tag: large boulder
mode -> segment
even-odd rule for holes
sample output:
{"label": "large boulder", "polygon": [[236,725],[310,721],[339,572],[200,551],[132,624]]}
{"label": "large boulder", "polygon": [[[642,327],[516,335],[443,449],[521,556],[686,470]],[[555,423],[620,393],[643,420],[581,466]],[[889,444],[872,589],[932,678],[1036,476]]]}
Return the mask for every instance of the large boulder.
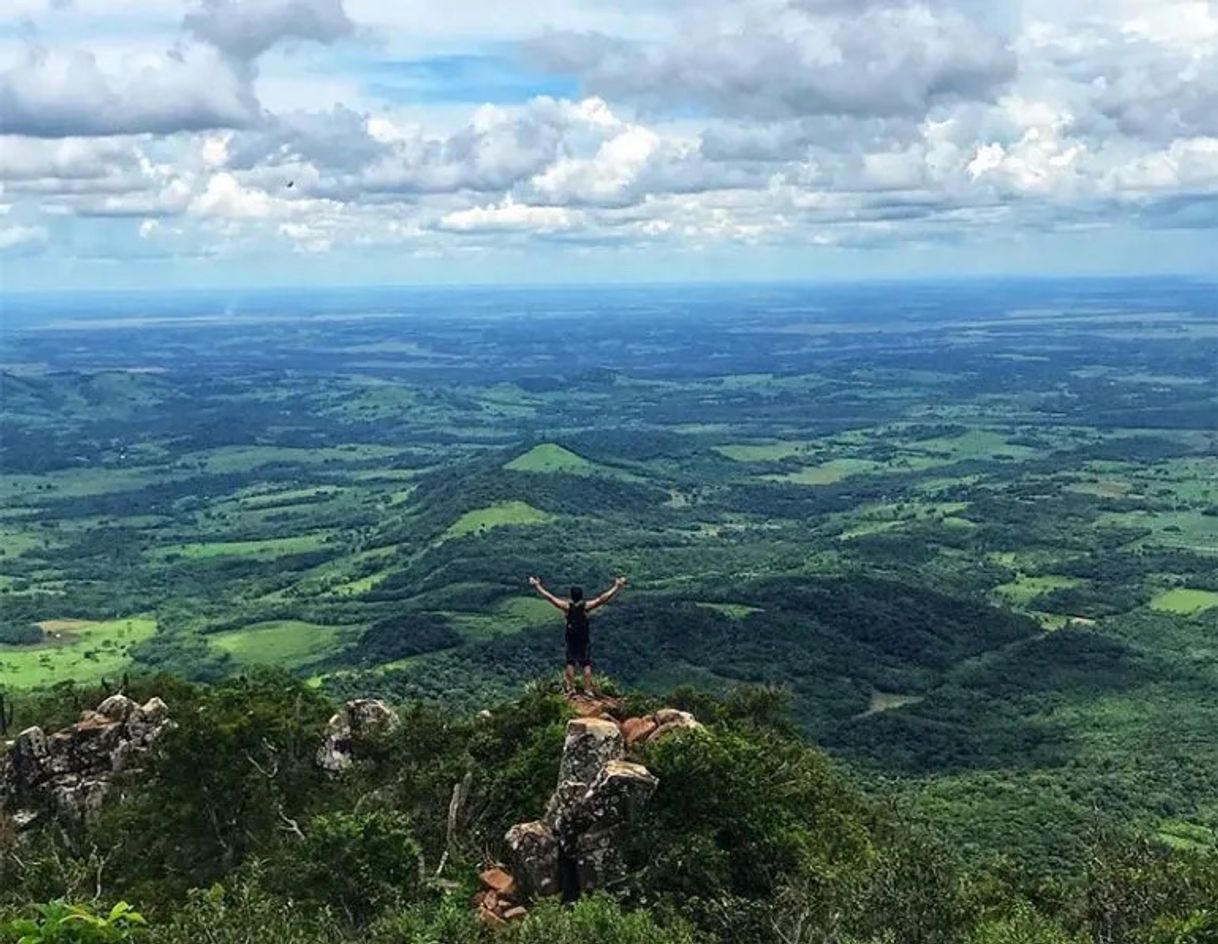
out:
{"label": "large boulder", "polygon": [[541,820],[514,825],[506,835],[506,842],[513,865],[513,873],[523,884],[526,892],[535,896],[545,896],[557,894],[560,890],[559,867],[559,846],[556,836],[549,825]]}
{"label": "large boulder", "polygon": [[91,821],[111,793],[116,775],[137,763],[172,725],[165,702],[155,697],[142,706],[120,693],[104,700],[97,709],[84,711],[79,722],[49,735],[37,726],[21,732],[0,763],[0,808],[22,827],[31,825],[50,815],[66,826],[74,826]]}
{"label": "large boulder", "polygon": [[568,724],[560,764],[557,786],[547,806],[546,821],[553,823],[562,810],[574,803],[583,795],[607,763],[622,756],[624,743],[621,731],[616,723],[598,718],[585,717],[572,720]]}
{"label": "large boulder", "polygon": [[555,824],[555,831],[561,840],[576,837],[585,833],[612,829],[625,824],[648,800],[658,785],[658,779],[642,765],[613,759],[604,766],[594,781],[578,799],[561,809]]}
{"label": "large boulder", "polygon": [[400,717],[394,709],[379,699],[357,699],[348,702],[329,720],[323,742],[317,753],[317,763],[327,773],[333,776],[347,771],[368,758],[373,748],[400,727]]}
{"label": "large boulder", "polygon": [[559,782],[577,782],[587,786],[596,778],[606,763],[621,757],[623,746],[622,734],[617,724],[608,720],[597,718],[578,718],[568,723],[559,770]]}
{"label": "large boulder", "polygon": [[560,842],[561,851],[573,861],[580,891],[603,889],[615,884],[626,876],[626,865],[621,852],[623,828],[651,796],[658,784],[658,779],[642,765],[615,760],[608,763],[582,797],[563,812],[556,829]]}

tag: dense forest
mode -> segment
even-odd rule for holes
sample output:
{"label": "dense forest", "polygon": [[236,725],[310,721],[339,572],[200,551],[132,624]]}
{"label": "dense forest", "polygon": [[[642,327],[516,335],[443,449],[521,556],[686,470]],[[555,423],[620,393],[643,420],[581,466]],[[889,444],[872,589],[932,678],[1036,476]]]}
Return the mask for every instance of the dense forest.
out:
{"label": "dense forest", "polygon": [[[592,621],[595,667],[642,700],[680,691],[750,750],[831,771],[857,848],[839,863],[820,844],[832,841],[779,796],[773,815],[806,841],[807,867],[849,902],[772,941],[931,941],[875,902],[903,854],[932,856],[908,867],[951,883],[925,909],[958,917],[938,941],[1183,940],[1207,920],[1187,889],[1205,889],[1218,827],[1218,313],[1212,284],[1164,279],[845,286],[272,295],[23,300],[5,310],[0,353],[0,687],[7,733],[70,722],[100,692],[158,677],[178,721],[207,705],[237,726],[249,680],[273,666],[305,714],[290,719],[297,751],[334,702],[380,697],[445,733],[377,776],[447,778],[474,763],[484,777],[528,776],[533,803],[553,752],[512,740],[534,730],[522,704],[559,732],[561,705],[522,691],[562,667],[562,620],[526,580],[596,591],[624,573],[630,588]],[[469,916],[460,896],[393,879],[394,893],[360,906],[324,898],[307,865],[275,811],[280,799],[246,769],[241,783],[206,786],[252,816],[226,858],[188,795],[164,803],[187,819],[155,831],[141,799],[106,811],[94,834],[43,837],[8,863],[6,902],[133,903],[162,937],[190,919],[248,928],[261,909],[301,923],[300,940],[401,934]],[[712,826],[693,818],[686,852],[653,837],[673,873],[694,860],[717,863],[714,877],[649,898],[642,889],[529,918],[552,940],[610,923],[647,938],[749,940],[727,917],[775,931],[767,911],[798,891],[725,853],[755,824]],[[306,837],[364,829],[357,794],[320,781],[301,755],[284,811]],[[438,813],[408,800],[368,827],[435,860]],[[522,726],[481,761],[473,717],[495,705]],[[460,869],[494,856],[503,823],[487,821],[464,837]],[[1096,916],[1126,897],[1145,908],[1115,931]],[[787,706],[759,720],[758,686]],[[191,751],[224,753],[196,731]],[[162,764],[189,764],[170,740]],[[465,931],[416,931],[456,942]]]}

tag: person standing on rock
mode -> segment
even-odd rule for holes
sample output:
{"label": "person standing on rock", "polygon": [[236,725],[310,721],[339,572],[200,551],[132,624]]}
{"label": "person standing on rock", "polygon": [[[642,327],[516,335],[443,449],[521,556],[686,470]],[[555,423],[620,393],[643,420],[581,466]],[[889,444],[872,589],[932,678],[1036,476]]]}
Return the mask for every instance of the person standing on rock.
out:
{"label": "person standing on rock", "polygon": [[581,665],[583,669],[583,688],[589,694],[594,693],[593,677],[590,653],[590,628],[588,614],[613,600],[628,583],[624,576],[617,577],[609,589],[590,600],[585,600],[582,588],[577,586],[571,588],[569,599],[561,598],[546,589],[539,578],[534,576],[529,578],[529,583],[548,601],[566,615],[566,662],[565,677],[567,694],[573,693],[575,689],[575,665]]}

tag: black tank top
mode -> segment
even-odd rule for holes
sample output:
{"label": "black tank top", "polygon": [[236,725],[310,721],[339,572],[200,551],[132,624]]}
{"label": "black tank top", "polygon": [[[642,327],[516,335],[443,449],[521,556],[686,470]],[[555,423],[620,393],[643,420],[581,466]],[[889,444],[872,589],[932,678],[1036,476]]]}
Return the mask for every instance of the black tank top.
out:
{"label": "black tank top", "polygon": [[566,619],[566,635],[573,638],[580,638],[586,636],[589,631],[589,623],[586,608],[586,601],[580,601],[570,603],[567,610]]}

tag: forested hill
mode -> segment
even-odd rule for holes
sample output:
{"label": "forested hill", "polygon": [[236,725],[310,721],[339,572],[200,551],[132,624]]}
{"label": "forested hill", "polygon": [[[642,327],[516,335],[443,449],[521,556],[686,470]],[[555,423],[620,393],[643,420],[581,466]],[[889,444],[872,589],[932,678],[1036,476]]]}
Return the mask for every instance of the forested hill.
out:
{"label": "forested hill", "polygon": [[24,693],[4,707],[15,738],[0,766],[0,942],[78,942],[468,944],[493,940],[524,944],[1085,944],[1207,944],[1218,937],[1218,859],[1118,832],[1096,831],[1084,866],[1046,881],[995,850],[987,865],[961,867],[957,850],[936,838],[942,824],[915,817],[859,784],[797,735],[780,690],[743,687],[717,699],[685,689],[659,699],[632,693],[595,700],[564,698],[555,683],[534,682],[515,698],[464,716],[416,702],[393,705],[367,699],[340,705],[291,675],[258,670],[208,686],[163,676],[135,679],[122,696],[68,686]]}

